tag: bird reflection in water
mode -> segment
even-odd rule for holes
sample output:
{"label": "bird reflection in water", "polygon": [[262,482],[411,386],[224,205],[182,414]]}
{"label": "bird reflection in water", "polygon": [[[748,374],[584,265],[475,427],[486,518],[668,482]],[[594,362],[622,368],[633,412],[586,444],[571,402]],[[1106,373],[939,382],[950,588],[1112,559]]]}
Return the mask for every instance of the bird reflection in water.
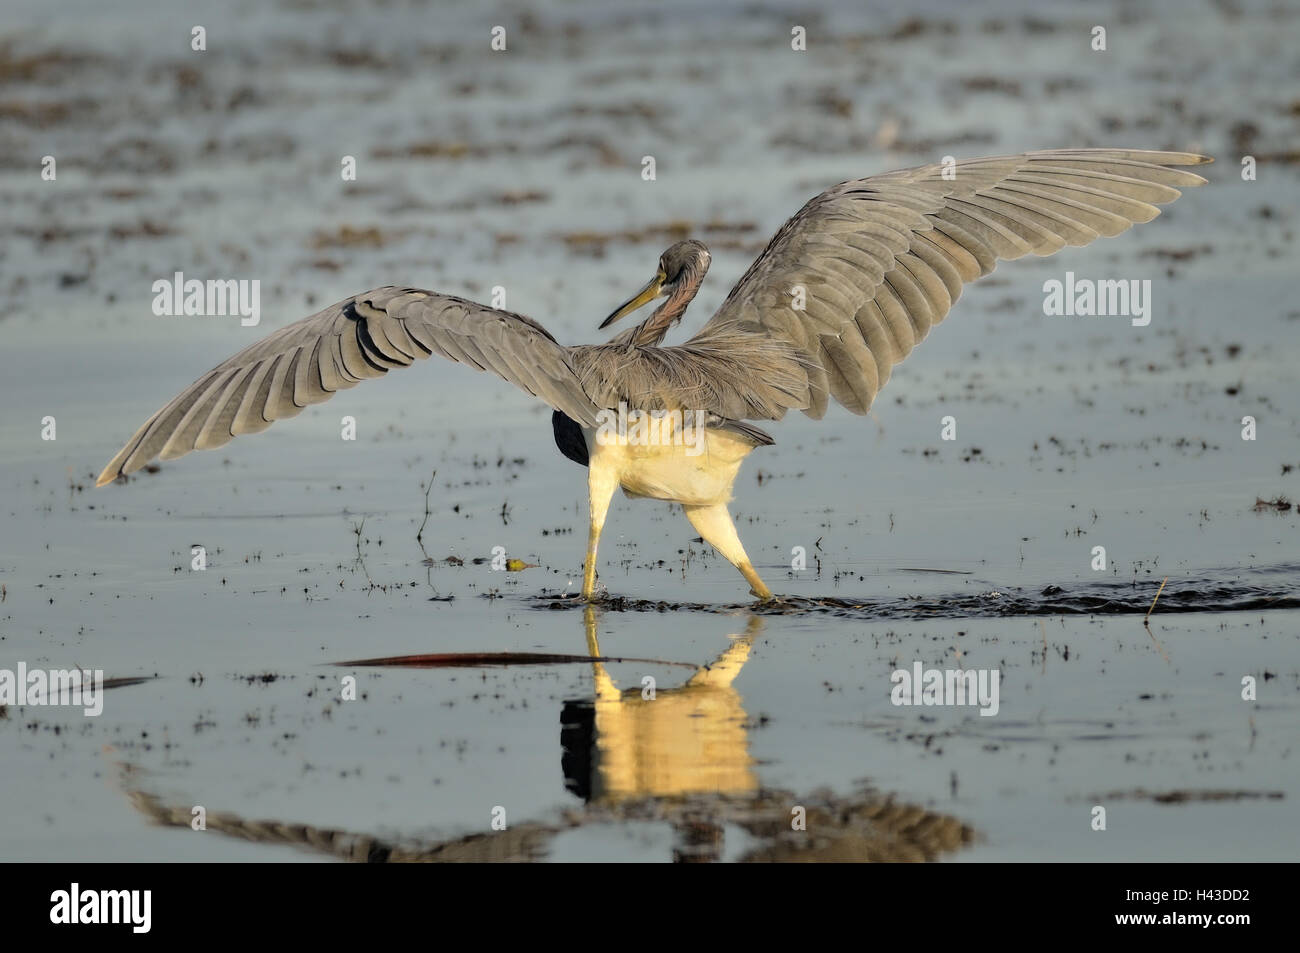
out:
{"label": "bird reflection in water", "polygon": [[[566,786],[585,801],[611,805],[634,798],[750,792],[759,786],[748,750],[748,717],[734,682],[749,657],[754,639],[762,628],[762,618],[752,614],[743,633],[733,636],[731,645],[710,664],[702,667],[681,686],[665,688],[643,683],[621,690],[602,661],[593,662],[594,698],[566,702],[561,716]],[[593,658],[602,658],[593,608],[584,609],[587,648]]]}
{"label": "bird reflection in water", "polygon": [[[751,721],[735,683],[763,626],[761,617],[752,615],[724,652],[677,687],[620,689],[601,660],[595,609],[584,608],[584,628],[593,671],[592,697],[565,702],[561,716],[561,756],[566,788],[584,802],[580,809],[560,809],[553,818],[511,823],[507,829],[438,840],[405,840],[272,820],[250,820],[235,813],[208,812],[207,830],[258,843],[293,846],[352,862],[528,862],[548,859],[557,837],[576,829],[644,822],[667,824],[673,831],[672,860],[679,862],[709,862],[724,859],[728,828],[747,834],[734,859],[744,862],[862,862],[933,861],[975,842],[976,832],[962,821],[866,788],[841,796],[825,790],[800,793],[761,787],[749,749]],[[134,767],[123,765],[122,784],[133,805],[153,823],[190,829],[192,816],[189,804],[172,806],[140,787]],[[798,808],[806,819],[802,830],[793,822]]]}

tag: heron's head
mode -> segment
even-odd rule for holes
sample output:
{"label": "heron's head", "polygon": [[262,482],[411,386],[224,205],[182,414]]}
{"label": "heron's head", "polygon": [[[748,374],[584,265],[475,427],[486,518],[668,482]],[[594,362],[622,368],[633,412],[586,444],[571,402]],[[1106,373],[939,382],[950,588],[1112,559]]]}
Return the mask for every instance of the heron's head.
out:
{"label": "heron's head", "polygon": [[656,274],[643,288],[606,318],[600,325],[602,329],[660,297],[674,297],[680,299],[679,315],[693,296],[708,269],[711,259],[708,249],[702,242],[695,240],[685,240],[670,246],[660,257]]}

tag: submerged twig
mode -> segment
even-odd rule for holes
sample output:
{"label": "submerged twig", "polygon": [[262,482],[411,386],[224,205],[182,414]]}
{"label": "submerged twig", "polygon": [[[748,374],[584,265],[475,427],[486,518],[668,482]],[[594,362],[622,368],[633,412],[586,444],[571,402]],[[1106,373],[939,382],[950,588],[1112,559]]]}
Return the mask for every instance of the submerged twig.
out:
{"label": "submerged twig", "polygon": [[424,500],[425,506],[424,518],[417,532],[416,538],[423,552],[422,535],[425,528],[430,514],[429,499],[433,481],[436,476],[436,468],[431,473],[426,489]]}
{"label": "submerged twig", "polygon": [[1168,580],[1167,575],[1163,580],[1144,618],[1144,624],[1146,624],[1155,607],[1159,597]]}

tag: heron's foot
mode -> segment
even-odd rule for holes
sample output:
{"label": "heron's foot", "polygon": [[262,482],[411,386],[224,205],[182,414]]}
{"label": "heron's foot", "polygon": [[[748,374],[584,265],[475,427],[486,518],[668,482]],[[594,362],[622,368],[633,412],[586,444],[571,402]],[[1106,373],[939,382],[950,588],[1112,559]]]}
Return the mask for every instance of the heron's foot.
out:
{"label": "heron's foot", "polygon": [[594,604],[606,601],[610,597],[606,587],[597,583],[596,585],[589,589],[584,588],[581,594],[581,599],[590,604]]}

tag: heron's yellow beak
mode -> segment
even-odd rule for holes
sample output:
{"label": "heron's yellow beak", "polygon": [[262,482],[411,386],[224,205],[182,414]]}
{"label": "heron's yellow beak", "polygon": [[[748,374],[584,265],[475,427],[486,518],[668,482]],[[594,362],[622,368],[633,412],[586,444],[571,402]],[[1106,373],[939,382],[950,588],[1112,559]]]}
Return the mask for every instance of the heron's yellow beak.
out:
{"label": "heron's yellow beak", "polygon": [[664,271],[659,271],[641,290],[607,317],[598,328],[603,329],[613,323],[663,294],[663,285],[666,279]]}

